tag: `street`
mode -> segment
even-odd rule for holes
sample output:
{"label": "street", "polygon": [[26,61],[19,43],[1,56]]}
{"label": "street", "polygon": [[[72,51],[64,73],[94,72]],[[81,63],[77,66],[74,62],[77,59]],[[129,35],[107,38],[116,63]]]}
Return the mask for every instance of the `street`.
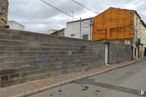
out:
{"label": "street", "polygon": [[84,79],[83,79],[76,81],[73,82],[66,85],[61,86],[47,91],[42,92],[38,94],[32,95],[31,97],[70,97],[146,97],[146,94],[141,95],[141,89],[142,91],[146,90],[146,60],[144,60],[139,62],[138,62],[128,66],[114,70],[103,73],[95,76]]}
{"label": "street", "polygon": [[0,0],[0,97],[146,97],[146,9],[144,0],[131,0],[130,2],[127,0],[112,0],[108,1],[102,0],[57,0]]}

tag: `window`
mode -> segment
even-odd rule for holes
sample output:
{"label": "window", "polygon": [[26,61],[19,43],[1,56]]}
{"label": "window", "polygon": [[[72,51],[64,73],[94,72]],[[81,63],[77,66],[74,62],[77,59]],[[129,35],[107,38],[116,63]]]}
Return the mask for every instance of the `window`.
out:
{"label": "window", "polygon": [[76,34],[71,34],[71,37],[74,37],[75,35]]}
{"label": "window", "polygon": [[83,37],[84,40],[88,40],[88,34],[84,34]]}

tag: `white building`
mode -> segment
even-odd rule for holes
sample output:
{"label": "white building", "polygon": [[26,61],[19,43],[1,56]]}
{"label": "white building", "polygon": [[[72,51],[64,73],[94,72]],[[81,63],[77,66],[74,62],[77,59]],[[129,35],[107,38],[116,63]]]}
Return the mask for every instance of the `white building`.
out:
{"label": "white building", "polygon": [[91,37],[92,33],[91,25],[92,21],[92,18],[86,18],[88,19],[83,19],[75,21],[67,22],[67,23],[66,27],[67,25],[65,32],[65,37],[77,38],[80,39],[91,40],[92,38],[91,39],[92,35]]}
{"label": "white building", "polygon": [[135,10],[134,19],[134,25],[135,37],[134,35],[135,39],[134,37],[135,40],[134,40],[138,45],[135,45],[135,48],[137,46],[137,49],[140,51],[136,53],[139,53],[136,55],[142,56],[146,56],[146,25],[137,12]]}
{"label": "white building", "polygon": [[8,21],[8,24],[10,29],[21,30],[25,30],[25,26],[15,21]]}
{"label": "white building", "polygon": [[[133,37],[129,40],[125,39],[126,40],[118,40],[118,42],[114,40],[115,41],[111,41],[114,42],[134,45],[133,46],[133,58],[137,58],[141,57],[146,56],[146,25],[143,21],[138,13],[134,10],[129,10],[127,11],[131,11],[131,12],[133,16],[132,15],[131,21],[132,27],[129,29],[131,29],[135,32],[132,33],[134,33]],[[88,19],[84,19],[75,21],[68,22],[67,25],[65,32],[65,37],[69,37],[73,38],[84,39],[92,40],[92,26],[93,18],[86,18]],[[124,8],[123,10],[125,10]]]}

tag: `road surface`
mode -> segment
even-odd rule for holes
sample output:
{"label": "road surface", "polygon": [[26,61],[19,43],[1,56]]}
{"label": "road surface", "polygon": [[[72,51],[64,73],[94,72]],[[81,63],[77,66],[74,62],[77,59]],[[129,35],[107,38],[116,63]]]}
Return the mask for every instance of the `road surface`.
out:
{"label": "road surface", "polygon": [[146,92],[145,94],[141,93],[146,91],[146,60],[142,60],[144,61],[141,61],[125,67],[110,71],[97,75],[83,79],[75,81],[65,85],[49,90],[30,96],[33,97],[146,97]]}

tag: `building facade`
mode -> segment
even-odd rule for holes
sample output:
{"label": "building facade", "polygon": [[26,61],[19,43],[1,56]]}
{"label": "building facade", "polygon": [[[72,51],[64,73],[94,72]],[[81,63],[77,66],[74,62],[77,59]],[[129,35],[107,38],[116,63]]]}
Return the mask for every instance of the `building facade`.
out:
{"label": "building facade", "polygon": [[77,38],[80,39],[91,40],[92,38],[92,27],[91,29],[92,18],[86,18],[88,19],[83,19],[75,21],[67,22],[67,23],[66,27],[67,25],[65,32],[65,37]]}
{"label": "building facade", "polygon": [[132,45],[133,49],[133,58],[137,58],[142,57],[145,55],[146,51],[146,26],[145,24],[142,20],[138,13],[134,10],[130,10],[117,8],[110,7],[110,8],[101,13],[93,18],[92,28],[93,28],[92,36],[92,40],[101,41],[111,41],[119,43],[123,43]]}
{"label": "building facade", "polygon": [[110,8],[101,13],[93,18],[93,22],[92,26],[93,30],[92,37],[93,40],[119,40],[132,39],[134,35],[133,28],[133,21],[132,23],[133,13],[132,14],[131,10],[129,10],[123,9],[125,10],[118,8],[114,8],[110,7]]}
{"label": "building facade", "polygon": [[99,41],[109,41],[115,43],[119,43],[131,45],[133,50],[133,58],[137,58],[141,57],[146,56],[146,25],[141,18],[137,12],[138,11],[133,10],[123,9],[111,7],[101,13],[96,16],[92,18],[84,19],[81,20],[68,22],[67,25],[65,32],[65,37],[77,38],[81,39],[85,39]]}
{"label": "building facade", "polygon": [[146,25],[142,19],[141,18],[135,10],[134,15],[134,29],[135,37],[133,38],[135,43],[134,44],[135,51],[137,49],[138,50],[137,53],[138,57],[146,56]]}
{"label": "building facade", "polygon": [[21,30],[25,30],[25,26],[24,26],[21,24],[15,21],[8,21],[8,24],[10,29]]}

